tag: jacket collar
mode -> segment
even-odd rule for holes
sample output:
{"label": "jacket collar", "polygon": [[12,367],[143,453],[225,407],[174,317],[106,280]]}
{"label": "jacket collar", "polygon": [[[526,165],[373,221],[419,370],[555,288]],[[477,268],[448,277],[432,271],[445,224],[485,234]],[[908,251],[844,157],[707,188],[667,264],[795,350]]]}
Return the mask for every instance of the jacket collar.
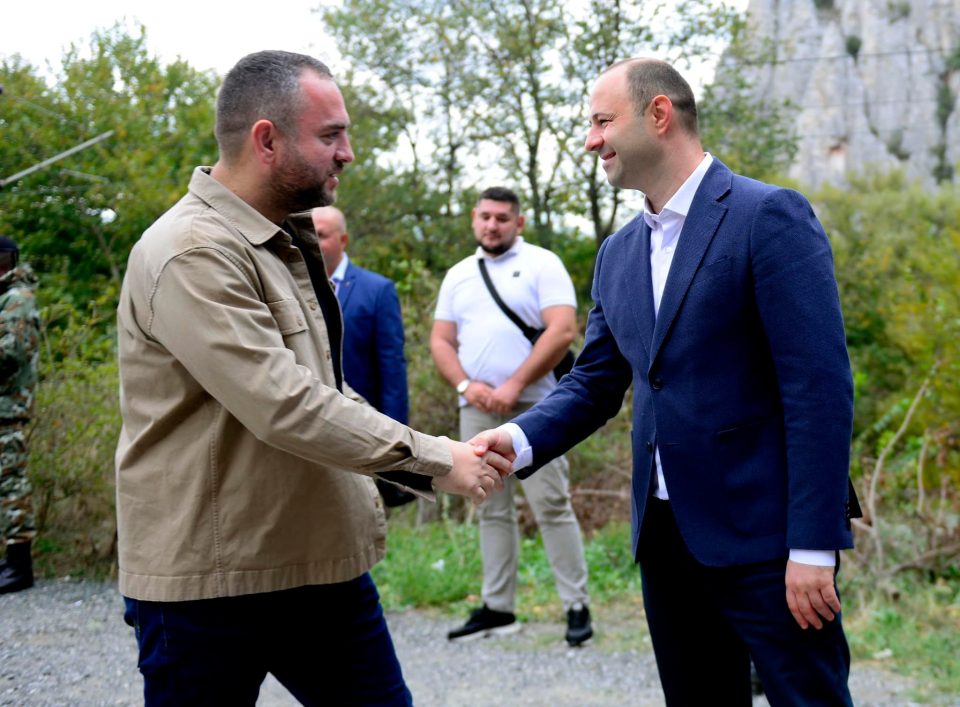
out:
{"label": "jacket collar", "polygon": [[[189,185],[189,191],[224,217],[236,228],[251,245],[261,246],[279,234],[284,234],[284,229],[272,222],[226,187],[210,175],[211,167],[200,166],[194,169]],[[285,233],[288,241],[290,235]],[[312,239],[317,240],[315,234]]]}

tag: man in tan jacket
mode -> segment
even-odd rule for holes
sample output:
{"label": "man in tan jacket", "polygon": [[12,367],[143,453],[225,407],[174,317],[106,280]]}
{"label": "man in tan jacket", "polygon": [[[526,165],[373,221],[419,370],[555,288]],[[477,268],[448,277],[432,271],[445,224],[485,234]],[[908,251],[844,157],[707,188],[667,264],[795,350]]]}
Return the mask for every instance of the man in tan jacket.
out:
{"label": "man in tan jacket", "polygon": [[245,56],[227,75],[218,96],[216,130],[221,159],[211,168],[196,168],[186,195],[145,232],[131,252],[117,313],[123,426],[116,456],[120,589],[126,600],[126,621],[136,629],[146,705],[228,704],[254,705],[265,673],[273,673],[303,704],[411,704],[369,570],[384,555],[385,518],[373,478],[414,473],[433,478],[433,488],[467,496],[479,503],[501,485],[510,463],[497,455],[478,456],[470,446],[418,433],[365,405],[343,382],[341,360],[342,321],[308,214],[295,215],[334,200],[339,173],[352,159],[345,103],[326,66],[304,55],[272,51]]}

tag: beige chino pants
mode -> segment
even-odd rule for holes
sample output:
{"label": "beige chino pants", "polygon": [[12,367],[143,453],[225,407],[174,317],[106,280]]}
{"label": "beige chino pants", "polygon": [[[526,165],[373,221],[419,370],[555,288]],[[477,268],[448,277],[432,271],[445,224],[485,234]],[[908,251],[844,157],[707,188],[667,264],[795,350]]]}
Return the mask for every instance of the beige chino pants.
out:
{"label": "beige chino pants", "polygon": [[[480,505],[478,511],[483,569],[482,599],[490,609],[503,612],[514,612],[520,545],[516,513],[515,492],[520,484],[536,518],[554,575],[558,593],[566,612],[576,603],[589,604],[587,589],[587,571],[580,528],[571,504],[568,480],[568,462],[562,455],[540,469],[530,477],[522,481],[513,476],[505,478],[505,489],[495,493]],[[471,406],[460,408],[460,433],[462,441],[467,441],[480,432],[497,427],[533,405],[521,402],[511,414],[505,416],[483,412]]]}

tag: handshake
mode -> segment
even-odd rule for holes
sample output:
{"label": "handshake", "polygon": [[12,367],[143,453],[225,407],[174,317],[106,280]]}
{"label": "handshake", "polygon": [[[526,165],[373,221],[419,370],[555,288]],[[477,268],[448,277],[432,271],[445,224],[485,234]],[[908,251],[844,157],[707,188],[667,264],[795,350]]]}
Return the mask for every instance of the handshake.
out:
{"label": "handshake", "polygon": [[433,488],[449,493],[464,496],[471,499],[475,505],[479,505],[492,493],[503,488],[503,478],[511,474],[513,470],[512,465],[516,455],[510,435],[502,429],[486,430],[465,443],[449,441],[453,460],[453,467],[447,475],[433,478]]}

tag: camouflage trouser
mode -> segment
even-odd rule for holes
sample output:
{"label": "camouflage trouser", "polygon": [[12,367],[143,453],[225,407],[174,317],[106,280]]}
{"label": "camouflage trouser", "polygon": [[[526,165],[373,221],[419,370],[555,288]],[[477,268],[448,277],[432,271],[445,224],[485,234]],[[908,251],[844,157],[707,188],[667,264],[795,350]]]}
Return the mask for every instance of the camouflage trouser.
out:
{"label": "camouflage trouser", "polygon": [[15,543],[32,539],[36,534],[32,505],[31,494],[32,489],[27,476],[27,465],[28,457],[22,429],[0,426],[0,538],[7,543]]}

